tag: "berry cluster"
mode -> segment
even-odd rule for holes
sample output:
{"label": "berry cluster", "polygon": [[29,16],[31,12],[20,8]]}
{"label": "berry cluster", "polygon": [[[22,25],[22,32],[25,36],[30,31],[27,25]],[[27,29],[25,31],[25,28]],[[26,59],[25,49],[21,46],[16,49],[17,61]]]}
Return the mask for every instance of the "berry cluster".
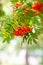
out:
{"label": "berry cluster", "polygon": [[32,27],[26,26],[21,26],[23,27],[19,27],[12,33],[16,36],[22,36],[31,31],[32,31]]}
{"label": "berry cluster", "polygon": [[[31,9],[32,9],[32,11],[37,11],[43,13],[43,2],[41,3],[37,1],[32,4],[32,8]],[[23,5],[23,4],[20,3],[16,3],[14,6],[17,8]],[[28,8],[25,7],[23,8],[24,9],[24,12],[26,14],[30,13],[28,12]],[[24,8],[25,8],[25,9]]]}
{"label": "berry cluster", "polygon": [[35,11],[39,11],[37,12],[43,13],[43,1],[42,3],[36,2],[32,5],[32,9]]}

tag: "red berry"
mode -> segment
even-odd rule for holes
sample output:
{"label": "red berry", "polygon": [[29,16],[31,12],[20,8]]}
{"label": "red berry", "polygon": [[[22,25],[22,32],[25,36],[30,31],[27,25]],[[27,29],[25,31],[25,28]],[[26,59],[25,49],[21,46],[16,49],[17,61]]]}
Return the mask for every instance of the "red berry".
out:
{"label": "red berry", "polygon": [[15,6],[17,8],[23,4],[20,3],[16,3]]}

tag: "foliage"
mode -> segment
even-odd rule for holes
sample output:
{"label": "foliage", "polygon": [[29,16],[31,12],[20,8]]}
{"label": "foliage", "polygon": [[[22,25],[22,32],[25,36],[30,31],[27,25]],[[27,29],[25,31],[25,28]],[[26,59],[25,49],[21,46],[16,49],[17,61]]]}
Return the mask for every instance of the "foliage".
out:
{"label": "foliage", "polygon": [[[21,1],[17,4],[21,3],[23,5],[19,6],[17,7],[19,8],[14,9],[16,10],[12,9],[14,10],[12,15],[10,16],[6,15],[8,16],[4,15],[3,18],[1,15],[0,20],[0,37],[4,38],[3,39],[3,42],[10,42],[10,40],[14,38],[15,35],[13,33],[18,27],[27,26],[29,26],[33,28],[31,31],[22,36],[23,38],[22,42],[26,41],[25,40],[29,43],[27,44],[31,44],[34,43],[32,42],[37,43],[38,35],[41,35],[39,34],[43,33],[43,12],[40,12],[36,10],[35,12],[32,8],[32,2],[36,1],[37,0],[32,0],[31,2],[28,0],[19,0]],[[19,1],[17,0],[11,0],[11,3],[12,1],[14,5]],[[11,6],[14,7],[16,6]],[[42,0],[41,1],[43,2]]]}
{"label": "foliage", "polygon": [[2,4],[0,2],[0,17],[4,15],[4,11],[2,9]]}

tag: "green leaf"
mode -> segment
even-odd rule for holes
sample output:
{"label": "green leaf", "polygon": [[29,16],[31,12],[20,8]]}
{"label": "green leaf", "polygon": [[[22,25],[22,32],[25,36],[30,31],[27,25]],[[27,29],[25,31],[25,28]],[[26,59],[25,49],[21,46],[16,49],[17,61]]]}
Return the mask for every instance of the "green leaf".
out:
{"label": "green leaf", "polygon": [[43,0],[38,0],[41,2],[43,2]]}
{"label": "green leaf", "polygon": [[28,44],[32,44],[32,38],[31,37],[27,39]]}
{"label": "green leaf", "polygon": [[36,39],[33,39],[33,41],[36,45],[37,43]]}
{"label": "green leaf", "polygon": [[33,21],[31,20],[30,19],[29,25],[32,26],[33,25]]}
{"label": "green leaf", "polygon": [[17,0],[9,0],[14,4],[19,1]]}
{"label": "green leaf", "polygon": [[25,0],[20,0],[21,3],[25,3],[27,1]]}
{"label": "green leaf", "polygon": [[2,43],[6,42],[6,37],[2,42],[4,42]]}
{"label": "green leaf", "polygon": [[41,19],[43,20],[43,13],[40,13],[38,14],[40,18]]}

